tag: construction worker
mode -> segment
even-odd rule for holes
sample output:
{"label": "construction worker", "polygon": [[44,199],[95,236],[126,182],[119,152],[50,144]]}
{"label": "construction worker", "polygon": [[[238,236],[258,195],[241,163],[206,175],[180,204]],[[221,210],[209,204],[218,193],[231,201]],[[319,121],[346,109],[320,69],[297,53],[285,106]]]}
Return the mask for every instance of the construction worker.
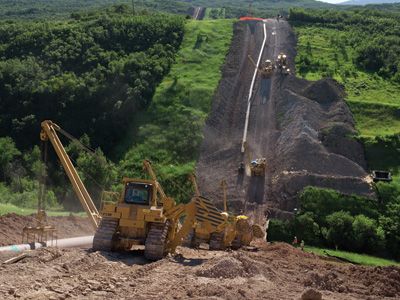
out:
{"label": "construction worker", "polygon": [[295,235],[292,243],[292,245],[295,247],[297,247],[298,243],[297,235],[296,237]]}

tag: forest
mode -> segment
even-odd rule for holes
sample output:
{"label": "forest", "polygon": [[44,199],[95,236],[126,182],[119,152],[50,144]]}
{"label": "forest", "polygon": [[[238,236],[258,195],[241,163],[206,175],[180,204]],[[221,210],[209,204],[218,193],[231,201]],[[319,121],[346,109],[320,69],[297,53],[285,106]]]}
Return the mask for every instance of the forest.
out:
{"label": "forest", "polygon": [[[22,19],[43,18],[49,19],[66,18],[72,13],[83,11],[94,11],[99,8],[102,9],[110,5],[117,5],[121,4],[130,6],[131,11],[152,11],[165,12],[184,15],[188,14],[191,7],[199,6],[213,8],[224,8],[226,18],[236,18],[249,14],[249,1],[245,0],[194,0],[190,1],[178,0],[112,0],[89,0],[85,1],[73,0],[68,1],[56,0],[38,0],[34,2],[28,0],[24,0],[16,2],[9,0],[0,0],[0,7],[2,7],[0,14],[1,18],[13,19],[18,18]],[[333,5],[327,3],[311,0],[289,0],[281,1],[273,0],[269,1],[261,0],[252,1],[251,13],[257,16],[264,17],[269,17],[274,16],[278,13],[288,14],[289,8],[294,6],[298,7],[321,8],[333,7]]]}
{"label": "forest", "polygon": [[[44,171],[39,146],[40,122],[47,119],[53,120],[69,133],[81,139],[82,144],[96,148],[94,156],[81,151],[77,142],[63,141],[92,193],[98,194],[99,190],[110,189],[121,179],[116,166],[104,157],[118,159],[117,146],[126,138],[128,130],[135,130],[133,125],[150,105],[156,87],[168,72],[182,41],[185,21],[184,17],[152,13],[133,15],[128,6],[115,6],[95,14],[89,13],[73,14],[70,19],[62,21],[2,21],[0,27],[0,137],[0,173],[2,202],[34,207],[37,199],[38,179]],[[48,206],[61,206],[68,209],[80,210],[80,206],[74,207],[76,203],[63,173],[56,162],[48,166]],[[53,154],[49,160],[55,162]]]}

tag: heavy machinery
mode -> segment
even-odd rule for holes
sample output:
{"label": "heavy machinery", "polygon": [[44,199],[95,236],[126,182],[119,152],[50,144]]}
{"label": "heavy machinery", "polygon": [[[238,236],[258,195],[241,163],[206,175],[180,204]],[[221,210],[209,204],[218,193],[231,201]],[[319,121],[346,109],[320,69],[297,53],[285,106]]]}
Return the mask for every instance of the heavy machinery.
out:
{"label": "heavy machinery", "polygon": [[123,179],[123,190],[116,198],[114,193],[113,201],[105,201],[104,195],[110,195],[110,193],[103,193],[100,213],[97,209],[93,201],[58,137],[58,132],[71,139],[70,135],[53,122],[49,120],[42,122],[41,140],[45,142],[50,141],[69,179],[76,194],[96,231],[93,240],[93,249],[107,251],[124,249],[129,250],[136,245],[144,246],[145,257],[151,260],[161,259],[165,254],[174,252],[176,248],[197,222],[201,222],[203,227],[212,226],[206,230],[211,231],[220,224],[225,222],[225,218],[221,215],[210,201],[202,197],[193,197],[189,203],[177,205],[174,200],[166,195],[157,179],[149,161],[144,161],[144,167],[151,178],[151,180],[126,178]]}
{"label": "heavy machinery", "polygon": [[[253,239],[258,238],[263,238],[265,235],[261,226],[256,224],[252,224],[247,216],[242,215],[236,216],[232,214],[228,213],[227,200],[227,189],[226,180],[221,180],[221,186],[223,193],[223,201],[224,209],[222,212],[215,208],[215,207],[209,200],[202,198],[207,205],[208,212],[202,216],[198,214],[196,216],[196,222],[190,235],[191,242],[190,245],[195,248],[199,247],[201,243],[208,244],[210,250],[223,250],[230,247],[233,249],[237,249],[243,246],[248,246]],[[194,175],[191,179],[195,189],[196,197],[201,197]],[[198,209],[198,213],[204,212],[203,209]]]}
{"label": "heavy machinery", "polygon": [[259,73],[261,74],[262,78],[267,79],[271,78],[272,74],[273,76],[274,66],[271,60],[268,59],[264,61],[261,66],[257,66],[253,59],[249,54],[248,57],[248,58],[255,68],[257,68]]}
{"label": "heavy machinery", "polygon": [[258,158],[252,161],[251,160],[250,168],[251,172],[251,176],[264,176],[266,167],[266,158]]}
{"label": "heavy machinery", "polygon": [[278,70],[280,70],[281,73],[286,75],[290,73],[290,69],[288,67],[287,58],[286,54],[285,54],[281,52],[278,56],[276,62],[276,63]]}

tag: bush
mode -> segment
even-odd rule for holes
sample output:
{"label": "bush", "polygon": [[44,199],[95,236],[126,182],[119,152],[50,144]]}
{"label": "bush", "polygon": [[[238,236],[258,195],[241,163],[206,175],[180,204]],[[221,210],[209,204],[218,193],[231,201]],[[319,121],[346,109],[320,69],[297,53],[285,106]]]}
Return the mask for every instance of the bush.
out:
{"label": "bush", "polygon": [[291,243],[293,239],[293,232],[292,225],[290,221],[284,221],[276,219],[271,219],[269,224],[267,237],[268,241],[283,241],[289,243]]}
{"label": "bush", "polygon": [[348,212],[338,211],[327,216],[326,221],[328,225],[327,238],[328,243],[329,243],[337,248],[351,250],[353,242],[353,232],[352,227],[354,219]]}
{"label": "bush", "polygon": [[295,217],[294,223],[294,227],[295,235],[301,240],[307,241],[308,244],[317,245],[321,244],[321,233],[319,225],[314,221],[314,216],[312,212],[306,212]]}
{"label": "bush", "polygon": [[375,253],[381,250],[383,245],[384,238],[384,233],[382,228],[378,228],[375,220],[369,218],[363,215],[359,215],[354,218],[352,228],[354,239],[354,245],[356,250],[365,253]]}

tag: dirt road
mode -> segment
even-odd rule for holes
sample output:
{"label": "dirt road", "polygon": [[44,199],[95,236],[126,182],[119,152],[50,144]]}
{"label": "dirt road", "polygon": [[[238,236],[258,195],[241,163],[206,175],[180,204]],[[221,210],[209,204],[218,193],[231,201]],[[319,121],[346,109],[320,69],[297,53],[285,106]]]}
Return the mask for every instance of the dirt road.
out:
{"label": "dirt road", "polygon": [[206,8],[202,7],[192,7],[191,9],[190,7],[189,13],[195,21],[196,20],[202,20],[204,18],[205,14],[205,12]]}
{"label": "dirt road", "polygon": [[[292,213],[294,208],[298,207],[297,193],[309,185],[333,188],[345,193],[373,196],[373,192],[366,179],[364,151],[358,142],[349,138],[355,132],[353,119],[351,113],[343,99],[344,95],[343,89],[336,82],[327,79],[314,82],[310,82],[294,77],[294,65],[296,38],[287,22],[270,19],[265,21],[267,28],[267,40],[262,59],[275,61],[280,52],[287,54],[292,74],[285,76],[276,71],[271,79],[262,79],[258,76],[255,83],[248,129],[247,149],[245,154],[240,153],[249,91],[254,68],[246,56],[258,57],[263,38],[263,22],[253,21],[239,22],[234,29],[234,38],[223,71],[223,77],[213,101],[213,108],[204,130],[204,139],[197,168],[197,175],[202,193],[217,202],[223,197],[219,182],[223,179],[227,180],[229,202],[232,209],[250,214],[254,212],[262,216],[268,209],[275,216],[282,216]],[[266,174],[262,177],[251,177],[237,173],[238,165],[242,161],[248,165],[251,160],[264,156],[267,160]]]}

